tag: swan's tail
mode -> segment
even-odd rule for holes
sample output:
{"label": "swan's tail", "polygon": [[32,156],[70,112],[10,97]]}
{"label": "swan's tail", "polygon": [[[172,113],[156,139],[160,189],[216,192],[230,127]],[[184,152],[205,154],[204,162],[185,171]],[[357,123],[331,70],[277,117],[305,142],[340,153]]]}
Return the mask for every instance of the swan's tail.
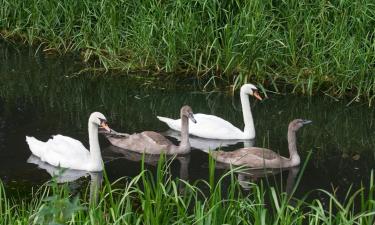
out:
{"label": "swan's tail", "polygon": [[40,141],[33,137],[26,136],[26,142],[27,142],[32,153],[36,156],[40,157],[42,152],[43,152],[45,144],[45,142]]}
{"label": "swan's tail", "polygon": [[38,157],[33,154],[27,159],[27,163],[30,163],[38,165],[39,162],[40,164],[40,160],[41,161],[39,157]]}
{"label": "swan's tail", "polygon": [[175,130],[179,130],[177,126],[176,128],[175,121],[175,120],[165,117],[157,116],[158,119],[163,122],[167,124],[171,129]]}
{"label": "swan's tail", "polygon": [[169,125],[169,124],[173,122],[173,119],[172,119],[165,117],[157,116],[158,119],[163,122]]}

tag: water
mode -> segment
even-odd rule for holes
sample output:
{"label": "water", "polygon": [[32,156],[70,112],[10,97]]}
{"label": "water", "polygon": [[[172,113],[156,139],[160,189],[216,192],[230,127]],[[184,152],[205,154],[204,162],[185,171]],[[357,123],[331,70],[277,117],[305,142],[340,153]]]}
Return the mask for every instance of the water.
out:
{"label": "water", "polygon": [[[167,126],[156,119],[156,115],[178,118],[180,106],[188,103],[195,112],[217,115],[242,128],[243,124],[239,93],[231,94],[220,92],[203,93],[196,89],[194,80],[184,79],[176,80],[151,78],[143,79],[135,75],[126,78],[122,73],[101,75],[101,71],[78,73],[83,67],[79,62],[79,55],[70,55],[62,57],[40,54],[35,54],[35,49],[19,48],[0,42],[0,178],[7,187],[28,190],[32,187],[43,183],[50,179],[50,174],[27,161],[31,154],[25,141],[25,135],[33,136],[46,141],[52,134],[63,134],[80,140],[87,146],[88,142],[87,131],[88,115],[95,110],[106,114],[112,128],[118,131],[130,133],[151,130],[162,132],[168,131]],[[288,95],[273,95],[261,102],[251,99],[252,110],[255,121],[257,135],[254,145],[270,148],[288,157],[286,134],[289,121],[295,118],[313,119],[313,124],[304,127],[297,133],[298,141],[297,145],[303,164],[311,151],[311,157],[307,164],[297,191],[300,195],[317,188],[344,193],[352,184],[356,187],[363,183],[368,183],[371,171],[374,167],[375,149],[375,110],[364,103],[354,102],[348,106],[349,100],[336,101],[330,97],[322,96],[311,98]],[[132,177],[139,173],[141,166],[137,155],[119,153],[101,136],[100,141],[104,157],[106,171],[111,181],[126,176]],[[208,154],[194,148],[188,157],[176,160],[172,164],[172,175],[191,181],[208,178]],[[269,185],[279,185],[284,189],[288,182],[288,172],[296,175],[296,171],[278,171],[281,172],[267,177]],[[239,180],[258,182],[264,175],[246,176],[241,174]],[[222,148],[229,151],[241,147],[245,144],[241,142]],[[219,165],[216,171],[218,177],[227,171]],[[150,159],[147,168],[154,170],[156,160]],[[247,182],[242,182],[245,190]]]}

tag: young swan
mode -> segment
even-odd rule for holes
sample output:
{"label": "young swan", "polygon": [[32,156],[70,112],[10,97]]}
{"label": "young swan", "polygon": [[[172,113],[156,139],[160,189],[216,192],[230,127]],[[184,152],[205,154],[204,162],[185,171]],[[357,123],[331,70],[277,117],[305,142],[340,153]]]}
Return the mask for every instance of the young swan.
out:
{"label": "young swan", "polygon": [[105,134],[107,138],[111,144],[118,147],[136,152],[150,154],[159,154],[163,153],[167,155],[181,154],[185,154],[189,153],[191,147],[189,141],[189,119],[196,124],[196,120],[194,119],[193,112],[190,106],[183,106],[180,111],[181,123],[181,141],[179,146],[174,145],[174,144],[162,135],[156,132],[150,131],[145,131],[141,133],[130,134],[115,133],[111,134]]}
{"label": "young swan", "polygon": [[298,166],[300,163],[300,158],[297,152],[296,141],[296,133],[303,125],[313,122],[309,120],[295,119],[289,123],[287,139],[288,139],[288,144],[290,156],[291,157],[287,158],[283,157],[269,149],[254,147],[243,148],[233,151],[229,152],[221,151],[211,151],[210,154],[219,162],[228,163],[234,165],[244,165],[249,167],[262,168],[282,168]]}

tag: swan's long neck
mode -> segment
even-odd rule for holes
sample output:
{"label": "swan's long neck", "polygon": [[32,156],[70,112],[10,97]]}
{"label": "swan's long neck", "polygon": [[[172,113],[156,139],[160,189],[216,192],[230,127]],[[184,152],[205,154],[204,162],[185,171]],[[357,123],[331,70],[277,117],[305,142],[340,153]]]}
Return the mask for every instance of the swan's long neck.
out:
{"label": "swan's long neck", "polygon": [[180,179],[187,181],[188,179],[188,168],[190,161],[190,155],[189,155],[179,158],[178,159],[180,163]]}
{"label": "swan's long neck", "polygon": [[189,134],[189,124],[188,117],[185,116],[181,114],[181,141],[179,146],[178,147],[180,153],[188,153],[190,150]]}
{"label": "swan's long neck", "polygon": [[244,133],[247,137],[252,138],[256,137],[255,136],[255,134],[254,123],[253,118],[250,106],[249,95],[244,92],[246,91],[241,90],[240,96],[242,107],[243,117],[245,126],[244,127]]}
{"label": "swan's long neck", "polygon": [[98,126],[93,123],[89,121],[88,128],[89,135],[90,153],[91,158],[92,162],[97,163],[97,166],[101,167],[102,165],[102,158],[100,150],[99,142],[98,137]]}
{"label": "swan's long neck", "polygon": [[296,144],[296,132],[291,130],[292,129],[288,129],[288,133],[287,137],[288,141],[288,145],[290,157],[289,157],[291,164],[290,166],[294,166],[299,164],[300,162],[300,157],[298,154]]}

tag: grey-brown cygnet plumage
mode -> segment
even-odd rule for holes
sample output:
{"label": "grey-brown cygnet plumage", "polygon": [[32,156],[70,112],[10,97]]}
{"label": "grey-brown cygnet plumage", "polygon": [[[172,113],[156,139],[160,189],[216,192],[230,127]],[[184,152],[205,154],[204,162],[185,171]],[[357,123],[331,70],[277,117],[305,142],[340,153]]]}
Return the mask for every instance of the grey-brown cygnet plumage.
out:
{"label": "grey-brown cygnet plumage", "polygon": [[300,164],[300,158],[297,151],[296,142],[296,132],[304,125],[313,122],[309,120],[295,119],[289,123],[287,139],[288,139],[288,144],[290,157],[288,158],[279,155],[271,150],[263,148],[255,147],[242,148],[234,151],[229,152],[221,151],[210,151],[210,153],[218,162],[227,163],[234,165],[244,165],[249,167],[260,168],[281,168],[292,167],[296,166]]}
{"label": "grey-brown cygnet plumage", "polygon": [[167,155],[181,154],[185,154],[189,153],[191,147],[189,141],[189,119],[196,124],[196,120],[194,119],[193,112],[190,106],[183,106],[180,111],[181,123],[181,143],[177,146],[175,145],[169,140],[162,135],[156,132],[152,131],[145,131],[141,133],[128,134],[124,134],[115,132],[112,134],[106,134],[107,139],[109,140],[111,144],[118,147],[136,152],[150,154],[159,154],[163,153]]}

